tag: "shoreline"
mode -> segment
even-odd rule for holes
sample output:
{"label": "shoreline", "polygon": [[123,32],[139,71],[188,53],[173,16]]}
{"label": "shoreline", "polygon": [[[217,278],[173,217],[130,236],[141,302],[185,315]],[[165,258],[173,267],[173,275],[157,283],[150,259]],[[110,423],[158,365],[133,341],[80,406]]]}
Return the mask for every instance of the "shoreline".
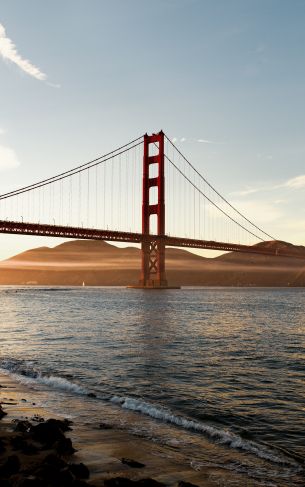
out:
{"label": "shoreline", "polygon": [[280,290],[285,289],[294,290],[298,289],[303,291],[305,289],[305,285],[276,285],[272,284],[268,285],[251,285],[211,284],[185,285],[177,286],[170,286],[166,288],[145,288],[134,285],[105,285],[95,284],[82,286],[82,284],[43,284],[23,283],[21,284],[0,284],[0,290],[13,289],[17,288],[22,289],[47,289],[45,290],[54,289],[95,289],[99,288],[104,289],[149,290],[180,290],[184,291],[189,290],[199,290],[203,289],[224,290],[236,289],[269,290],[275,289]]}
{"label": "shoreline", "polygon": [[[190,484],[201,487],[210,487],[222,485],[226,485],[225,478],[229,478],[229,474],[219,469],[205,467],[198,472],[190,466],[184,465],[171,458],[172,447],[161,445],[147,439],[143,439],[124,431],[85,424],[81,424],[76,420],[66,436],[72,440],[72,445],[77,451],[68,458],[69,463],[86,465],[90,472],[90,477],[86,480],[87,484],[97,487],[107,485],[103,482],[118,477],[138,481],[142,479],[151,479],[165,485],[186,487]],[[39,424],[40,418],[49,419],[63,420],[64,416],[55,415],[42,406],[37,405],[36,398],[39,394],[33,389],[16,381],[9,375],[0,373],[0,403],[7,415],[0,420],[0,438],[6,438],[12,434],[14,427],[18,421],[29,421],[34,425]],[[130,459],[145,466],[139,468],[126,464],[122,459]],[[0,451],[0,466],[3,462],[3,455]],[[28,454],[27,461],[31,463],[32,457]],[[116,482],[112,485],[123,485]],[[18,455],[18,451],[13,453]]]}

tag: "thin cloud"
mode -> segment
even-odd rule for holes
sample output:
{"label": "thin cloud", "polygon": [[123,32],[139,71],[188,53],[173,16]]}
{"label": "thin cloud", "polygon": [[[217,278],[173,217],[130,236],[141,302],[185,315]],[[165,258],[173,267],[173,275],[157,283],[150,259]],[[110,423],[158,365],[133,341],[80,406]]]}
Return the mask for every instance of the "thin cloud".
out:
{"label": "thin cloud", "polygon": [[280,208],[272,203],[264,201],[260,201],[254,200],[242,201],[236,200],[231,202],[231,204],[236,207],[242,209],[242,212],[251,220],[260,224],[265,224],[272,223],[284,216]]}
{"label": "thin cloud", "polygon": [[18,52],[16,46],[8,36],[7,38],[6,32],[4,27],[0,22],[0,54],[4,60],[7,60],[15,64],[23,71],[27,74],[41,81],[45,81],[47,77],[45,73],[44,73],[37,67],[28,60],[23,58]]}
{"label": "thin cloud", "polygon": [[279,185],[270,185],[254,187],[249,187],[243,190],[231,192],[230,194],[233,196],[245,196],[252,195],[257,193],[266,192],[272,191],[286,186],[285,184],[281,184]]}
{"label": "thin cloud", "polygon": [[173,143],[178,142],[178,141],[182,143],[187,142],[194,143],[196,143],[215,144],[216,143],[210,140],[201,138],[200,139],[181,137],[180,139],[176,137],[175,137],[171,139]]}
{"label": "thin cloud", "polygon": [[17,156],[17,155],[13,149],[9,147],[4,145],[0,145],[0,171],[2,171],[17,168],[20,164],[20,162]]}
{"label": "thin cloud", "polygon": [[47,82],[47,85],[53,88],[57,88],[57,89],[61,88],[61,85],[59,83],[55,83]]}
{"label": "thin cloud", "polygon": [[214,142],[210,140],[206,139],[197,139],[197,142],[202,143],[209,144],[213,144]]}
{"label": "thin cloud", "polygon": [[305,187],[305,175],[301,175],[299,176],[298,176],[288,180],[283,186],[286,187],[296,189],[300,189]]}
{"label": "thin cloud", "polygon": [[287,188],[292,189],[301,189],[305,188],[305,175],[301,175],[290,179],[282,183],[278,184],[272,184],[263,186],[253,187],[254,188],[249,187],[245,189],[240,191],[232,192],[231,195],[241,196],[245,196],[256,193],[274,191],[274,190]]}
{"label": "thin cloud", "polygon": [[249,188],[239,191],[232,192],[229,194],[233,195],[240,196],[245,196],[259,192],[263,191],[266,188],[262,188],[263,187],[259,188]]}

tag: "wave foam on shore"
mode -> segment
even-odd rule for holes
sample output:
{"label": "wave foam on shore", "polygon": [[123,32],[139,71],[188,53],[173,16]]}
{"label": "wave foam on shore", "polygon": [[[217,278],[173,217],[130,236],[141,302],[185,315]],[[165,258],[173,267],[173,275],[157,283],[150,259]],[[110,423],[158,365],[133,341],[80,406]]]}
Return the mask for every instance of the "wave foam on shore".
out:
{"label": "wave foam on shore", "polygon": [[37,371],[33,368],[26,367],[23,365],[16,362],[7,360],[0,363],[0,369],[2,373],[11,375],[18,381],[27,385],[33,385],[37,383],[50,387],[72,393],[77,394],[82,394],[87,395],[88,391],[83,387],[63,377],[51,375],[47,375],[43,374],[39,371]]}
{"label": "wave foam on shore", "polygon": [[236,434],[232,432],[214,427],[210,425],[202,423],[174,414],[169,410],[134,398],[128,397],[113,396],[110,401],[115,404],[120,405],[123,409],[127,409],[147,415],[151,417],[183,428],[192,431],[203,434],[216,441],[231,448],[245,451],[254,455],[260,458],[277,464],[298,467],[300,466],[294,459],[286,457],[281,453],[269,448],[265,445],[254,442],[255,441],[245,440]]}
{"label": "wave foam on shore", "polygon": [[[259,443],[251,440],[247,440],[232,432],[176,414],[170,410],[158,405],[153,404],[143,400],[126,396],[108,395],[108,397],[98,398],[114,404],[124,409],[143,414],[157,420],[197,433],[202,434],[219,444],[224,445],[230,448],[252,454],[261,459],[283,466],[292,467],[298,471],[302,469],[299,462],[288,454],[265,444]],[[68,393],[87,396],[89,391],[82,386],[66,378],[49,374],[43,374],[40,370],[36,370],[32,363],[14,360],[2,360],[0,363],[0,372],[11,375],[18,381],[26,385],[31,386],[38,384]]]}

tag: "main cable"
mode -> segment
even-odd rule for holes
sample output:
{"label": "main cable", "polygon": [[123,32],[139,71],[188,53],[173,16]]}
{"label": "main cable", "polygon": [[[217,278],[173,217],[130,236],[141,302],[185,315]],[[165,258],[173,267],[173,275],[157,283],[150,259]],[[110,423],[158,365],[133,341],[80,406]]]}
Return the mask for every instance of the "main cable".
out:
{"label": "main cable", "polygon": [[181,170],[177,167],[175,163],[172,162],[170,158],[166,155],[165,156],[165,157],[175,168],[198,192],[215,207],[220,211],[228,218],[236,224],[241,228],[256,238],[262,241],[264,241],[264,239],[263,239],[249,230],[241,224],[228,214],[221,208],[202,192]]}
{"label": "main cable", "polygon": [[[5,199],[27,192],[31,191],[36,189],[53,183],[82,172],[105,162],[112,158],[122,154],[144,143],[141,141],[117,153],[119,149],[111,152],[106,155],[91,161],[78,167],[60,174],[51,178],[38,182],[31,186],[24,187],[6,194],[0,195],[0,200]],[[143,137],[139,137],[137,140],[141,139]],[[113,153],[117,151],[114,156]],[[127,143],[126,145],[121,147],[126,147]],[[103,157],[102,161],[100,159]]]}
{"label": "main cable", "polygon": [[104,162],[105,158],[114,154],[119,155],[115,153],[123,149],[127,148],[125,151],[120,152],[120,154],[136,146],[141,144],[142,142],[133,146],[128,148],[128,147],[143,138],[143,135],[130,142],[121,146],[117,149],[96,158],[86,163],[80,165],[72,169],[56,175],[52,177],[40,181],[31,185],[25,186],[13,191],[0,195],[0,200],[10,196],[14,196],[15,194],[19,194],[27,190],[29,191],[53,182],[75,174],[80,171],[83,167],[85,169],[92,167],[100,163],[96,161]]}
{"label": "main cable", "polygon": [[170,143],[177,151],[180,155],[190,166],[199,176],[223,201],[227,204],[237,213],[244,219],[263,234],[272,239],[272,240],[276,240],[276,239],[267,233],[251,221],[245,216],[236,208],[211,185],[199,172],[182,153],[176,146],[167,136],[168,135],[164,134],[166,138]]}

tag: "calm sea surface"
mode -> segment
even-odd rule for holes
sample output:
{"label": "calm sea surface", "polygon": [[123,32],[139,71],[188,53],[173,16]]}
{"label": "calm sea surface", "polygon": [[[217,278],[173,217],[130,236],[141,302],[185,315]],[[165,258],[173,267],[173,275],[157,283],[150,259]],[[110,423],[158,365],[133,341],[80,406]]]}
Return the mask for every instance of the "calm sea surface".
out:
{"label": "calm sea surface", "polygon": [[[0,287],[0,368],[36,390],[41,402],[53,411],[93,425],[105,422],[168,446],[172,456],[198,470],[207,466],[216,466],[230,471],[233,480],[228,485],[257,485],[284,486],[305,485],[304,463],[305,453],[305,289],[283,289],[201,288],[150,292],[117,288],[36,288]],[[96,394],[96,398],[87,397],[90,392]]]}

